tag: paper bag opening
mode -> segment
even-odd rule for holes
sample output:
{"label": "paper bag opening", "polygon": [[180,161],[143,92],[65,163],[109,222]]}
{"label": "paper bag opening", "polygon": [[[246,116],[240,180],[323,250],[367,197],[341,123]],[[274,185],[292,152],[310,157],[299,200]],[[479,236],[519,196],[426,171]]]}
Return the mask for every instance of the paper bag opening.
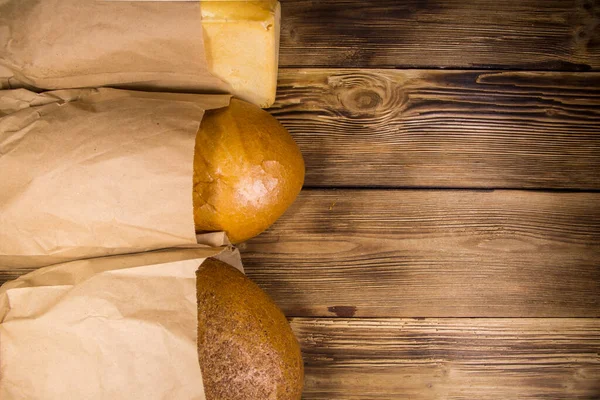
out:
{"label": "paper bag opening", "polygon": [[69,260],[143,251],[197,243],[193,217],[192,185],[195,138],[205,109],[228,106],[230,95],[202,95],[138,92],[101,88],[56,91],[38,94],[23,89],[0,92],[0,170],[4,172],[0,184],[0,265],[16,267],[32,267],[52,264]]}
{"label": "paper bag opening", "polygon": [[197,350],[196,270],[208,256],[235,262],[233,266],[241,269],[240,253],[230,248],[197,247],[78,261],[43,268],[0,287],[0,399],[115,399],[162,399],[201,400],[205,398]]}

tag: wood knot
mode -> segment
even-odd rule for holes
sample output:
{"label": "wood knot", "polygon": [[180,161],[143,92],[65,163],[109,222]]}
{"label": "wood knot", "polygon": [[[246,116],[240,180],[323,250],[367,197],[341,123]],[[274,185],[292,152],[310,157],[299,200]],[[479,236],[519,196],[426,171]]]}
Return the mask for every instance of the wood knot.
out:
{"label": "wood knot", "polygon": [[296,29],[294,28],[293,28],[289,30],[289,36],[292,41],[295,42],[298,40],[298,34]]}
{"label": "wood knot", "polygon": [[341,116],[351,119],[357,119],[370,120],[370,123],[384,123],[390,119],[392,115],[399,112],[407,99],[401,88],[401,84],[395,80],[393,76],[382,72],[369,73],[365,72],[353,72],[333,75],[328,77],[327,83],[332,94],[332,105]]}
{"label": "wood knot", "polygon": [[380,93],[381,90],[374,88],[354,87],[346,90],[338,94],[338,98],[345,110],[345,115],[352,117],[357,117],[362,118],[375,116],[384,106],[384,99],[385,93]]}
{"label": "wood knot", "polygon": [[575,43],[586,51],[592,51],[598,49],[599,37],[599,30],[600,22],[598,18],[600,14],[600,2],[594,2],[590,0],[585,0],[581,3],[581,7],[576,14],[577,16],[577,26],[574,32]]}
{"label": "wood knot", "polygon": [[383,100],[381,96],[375,91],[362,89],[363,90],[358,90],[352,94],[352,100],[356,109],[363,111],[367,111],[372,110],[378,108],[381,104]]}
{"label": "wood knot", "polygon": [[590,1],[586,1],[583,5],[584,10],[589,11],[593,9],[593,5]]}
{"label": "wood knot", "polygon": [[282,38],[285,37],[290,38],[288,39],[292,42],[297,42],[299,39],[299,34],[296,27],[291,25],[291,23],[288,23],[281,27],[281,32],[280,34]]}

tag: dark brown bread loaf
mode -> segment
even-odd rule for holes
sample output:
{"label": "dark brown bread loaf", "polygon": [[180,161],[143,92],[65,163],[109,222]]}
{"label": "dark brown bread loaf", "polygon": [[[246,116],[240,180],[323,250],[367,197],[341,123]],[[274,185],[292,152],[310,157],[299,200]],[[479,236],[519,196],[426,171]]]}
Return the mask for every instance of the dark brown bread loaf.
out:
{"label": "dark brown bread loaf", "polygon": [[198,339],[199,357],[207,400],[296,400],[301,398],[303,382],[303,364],[299,345],[284,315],[265,292],[238,270],[220,261],[213,259],[207,259],[197,272],[198,325]]}

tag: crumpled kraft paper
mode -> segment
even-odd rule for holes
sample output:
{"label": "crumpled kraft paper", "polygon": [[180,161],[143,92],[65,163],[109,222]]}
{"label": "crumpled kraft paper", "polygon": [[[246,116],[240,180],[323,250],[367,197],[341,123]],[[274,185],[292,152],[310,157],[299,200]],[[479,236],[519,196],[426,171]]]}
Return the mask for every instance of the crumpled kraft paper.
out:
{"label": "crumpled kraft paper", "polygon": [[0,89],[4,90],[5,89],[10,89],[23,87],[23,85],[14,78],[12,71],[5,67],[0,64]]}
{"label": "crumpled kraft paper", "polygon": [[219,108],[228,105],[230,96],[135,92],[104,88],[92,89],[62,90],[37,94],[23,89],[0,91],[0,265],[7,267],[34,267],[77,259],[143,251],[197,243],[194,226],[192,196],[193,164],[195,137],[205,109]]}
{"label": "crumpled kraft paper", "polygon": [[77,261],[43,268],[5,284],[0,289],[0,397],[4,400],[128,400],[135,399],[204,400],[201,370],[197,354],[197,309],[195,272],[206,258],[216,256],[242,270],[239,253],[231,248],[195,247]]}
{"label": "crumpled kraft paper", "polygon": [[199,1],[110,1],[88,0],[2,0],[0,4],[0,63],[14,72],[16,79],[24,84],[46,89],[89,87],[126,84],[137,84],[137,88],[176,89],[206,93],[229,93],[229,86],[209,72],[205,53]]}

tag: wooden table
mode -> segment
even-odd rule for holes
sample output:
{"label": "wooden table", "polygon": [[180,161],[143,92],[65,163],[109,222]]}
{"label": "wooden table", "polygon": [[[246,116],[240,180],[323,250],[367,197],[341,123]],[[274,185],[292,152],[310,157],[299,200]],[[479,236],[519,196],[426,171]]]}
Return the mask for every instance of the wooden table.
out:
{"label": "wooden table", "polygon": [[285,310],[302,345],[306,367],[304,399],[600,399],[600,71],[600,18],[600,0],[284,0],[278,101],[271,111],[294,136],[304,153],[307,170],[305,189],[294,205],[271,230],[242,246],[247,273]]}

